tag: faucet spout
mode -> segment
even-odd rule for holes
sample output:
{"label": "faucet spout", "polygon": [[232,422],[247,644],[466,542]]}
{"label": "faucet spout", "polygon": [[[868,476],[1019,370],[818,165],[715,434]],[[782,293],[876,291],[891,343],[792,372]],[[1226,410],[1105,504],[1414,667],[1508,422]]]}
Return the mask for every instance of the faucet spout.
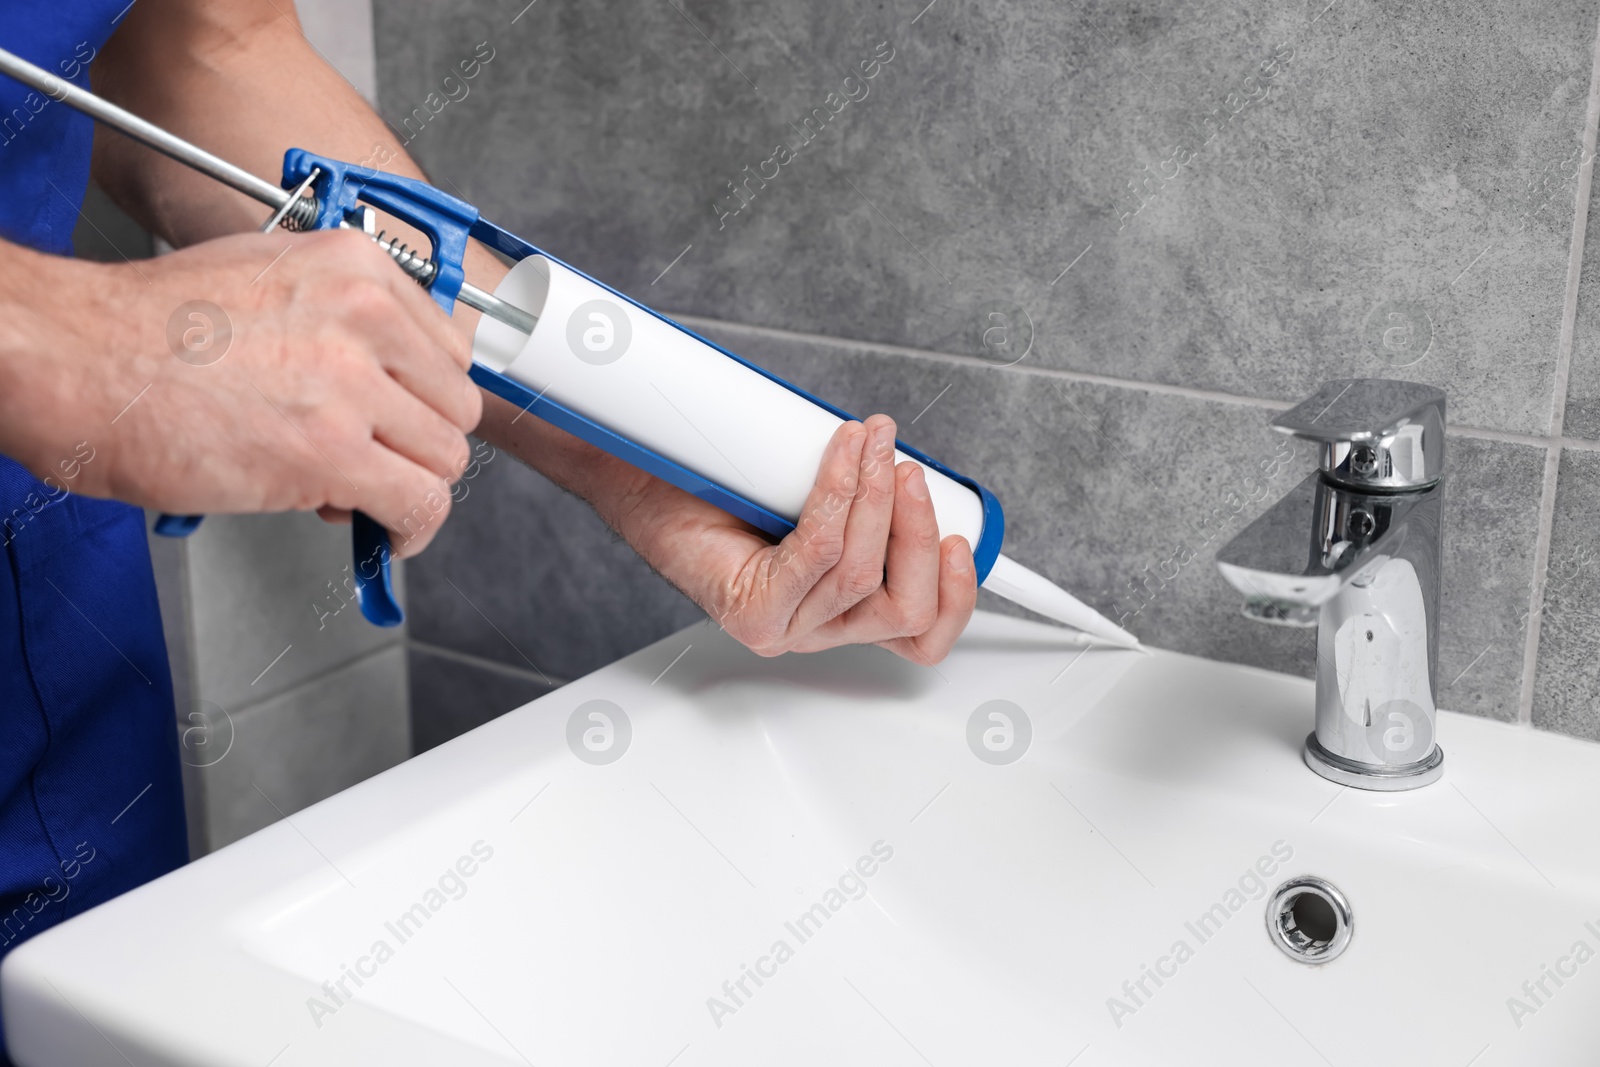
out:
{"label": "faucet spout", "polygon": [[1262,622],[1311,626],[1317,623],[1317,610],[1340,594],[1347,585],[1367,585],[1390,558],[1402,555],[1422,555],[1416,562],[1437,575],[1437,555],[1425,550],[1436,542],[1440,515],[1438,484],[1421,491],[1397,493],[1360,492],[1329,483],[1319,471],[1306,478],[1219,551],[1217,562],[1220,572],[1245,598],[1246,614]]}

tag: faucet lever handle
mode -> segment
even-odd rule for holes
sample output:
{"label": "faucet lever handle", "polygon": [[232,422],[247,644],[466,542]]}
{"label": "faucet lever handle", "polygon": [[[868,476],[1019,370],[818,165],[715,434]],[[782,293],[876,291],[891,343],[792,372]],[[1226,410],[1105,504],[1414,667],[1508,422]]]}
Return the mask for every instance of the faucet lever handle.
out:
{"label": "faucet lever handle", "polygon": [[1438,481],[1444,472],[1445,393],[1438,388],[1418,383],[1378,379],[1349,379],[1326,382],[1311,397],[1272,420],[1273,429],[1321,444],[1321,467],[1330,481],[1360,489],[1398,490],[1427,487]]}

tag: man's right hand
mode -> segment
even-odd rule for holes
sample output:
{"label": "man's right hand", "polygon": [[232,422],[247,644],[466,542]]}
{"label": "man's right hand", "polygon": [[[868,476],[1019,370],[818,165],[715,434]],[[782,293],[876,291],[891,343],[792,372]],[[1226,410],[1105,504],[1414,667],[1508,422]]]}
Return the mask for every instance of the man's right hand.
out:
{"label": "man's right hand", "polygon": [[68,488],[177,514],[315,509],[332,520],[360,509],[390,529],[396,556],[412,555],[427,545],[449,512],[450,487],[470,461],[465,435],[481,417],[481,395],[464,372],[470,364],[469,343],[425,292],[364,235],[346,232],[277,233],[219,238],[153,260],[114,266],[86,264],[5,247],[20,273],[5,300],[11,322],[0,326],[0,449],[41,477],[64,478],[57,468],[85,441],[95,458],[78,469]]}

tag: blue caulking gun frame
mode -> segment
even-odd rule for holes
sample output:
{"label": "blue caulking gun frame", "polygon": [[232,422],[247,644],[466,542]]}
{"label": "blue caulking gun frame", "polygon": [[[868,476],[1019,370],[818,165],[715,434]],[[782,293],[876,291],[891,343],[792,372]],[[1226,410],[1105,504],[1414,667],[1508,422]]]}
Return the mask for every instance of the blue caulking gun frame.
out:
{"label": "blue caulking gun frame", "polygon": [[[847,420],[854,417],[807,393],[596,280],[487,220],[471,205],[423,182],[292,149],[285,155],[283,185],[290,190],[310,180],[319,206],[314,228],[331,229],[347,223],[363,204],[379,209],[425,233],[432,244],[430,296],[448,313],[452,313],[464,278],[462,263],[469,239],[477,240],[516,261],[535,254],[567,267],[622,300]],[[469,373],[478,385],[581,439],[716,506],[778,539],[794,529],[795,524],[754,502],[622,436],[497,371],[475,362]],[[395,626],[404,619],[390,580],[390,547],[385,527],[358,512],[353,523],[355,578],[363,616],[379,626]],[[978,493],[983,502],[983,532],[973,551],[979,581],[986,577],[1000,550],[1004,527],[1003,511],[991,491],[900,442],[899,450]],[[162,517],[156,531],[180,536],[191,532],[199,521],[193,517]]]}

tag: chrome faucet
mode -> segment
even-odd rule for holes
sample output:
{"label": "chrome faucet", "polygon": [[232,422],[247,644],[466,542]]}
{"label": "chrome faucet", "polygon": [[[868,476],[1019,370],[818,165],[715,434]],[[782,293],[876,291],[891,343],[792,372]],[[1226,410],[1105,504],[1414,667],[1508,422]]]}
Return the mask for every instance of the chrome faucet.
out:
{"label": "chrome faucet", "polygon": [[1414,383],[1369,378],[1327,382],[1309,399],[1272,420],[1272,428],[1318,444],[1321,467],[1235,537],[1216,556],[1221,575],[1245,597],[1245,613],[1253,619],[1279,625],[1317,628],[1315,731],[1306,740],[1304,758],[1311,770],[1337,783],[1370,790],[1406,790],[1429,784],[1442,775],[1443,753],[1435,738],[1446,399],[1442,390]]}

